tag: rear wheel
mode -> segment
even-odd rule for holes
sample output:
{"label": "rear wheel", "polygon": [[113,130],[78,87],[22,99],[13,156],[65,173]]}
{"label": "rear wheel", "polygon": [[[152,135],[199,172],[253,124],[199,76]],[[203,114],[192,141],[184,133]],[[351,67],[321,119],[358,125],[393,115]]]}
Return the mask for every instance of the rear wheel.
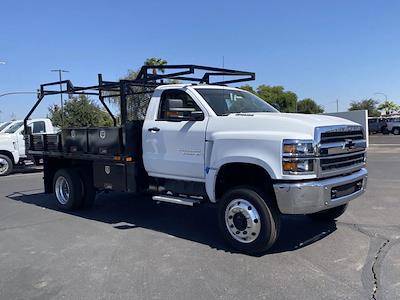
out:
{"label": "rear wheel", "polygon": [[344,205],[339,206],[329,209],[318,212],[316,213],[306,215],[312,219],[320,221],[331,221],[338,218],[339,217],[345,212],[348,206],[348,204],[344,204]]}
{"label": "rear wheel", "polygon": [[82,188],[83,184],[79,175],[75,170],[71,169],[60,169],[55,174],[53,183],[54,189],[54,193],[57,200],[57,204],[61,209],[66,210],[73,210],[79,208],[82,204],[83,192]]}
{"label": "rear wheel", "polygon": [[394,128],[392,131],[393,134],[396,135],[400,135],[400,128]]}
{"label": "rear wheel", "polygon": [[11,160],[8,156],[0,154],[0,176],[6,176],[10,174],[12,172],[13,168],[13,164]]}
{"label": "rear wheel", "polygon": [[263,252],[270,248],[278,238],[280,225],[280,215],[271,198],[271,197],[260,191],[251,187],[239,187],[230,190],[223,196],[219,203],[219,210],[218,214],[220,231],[227,242],[234,248],[242,252],[253,254]]}

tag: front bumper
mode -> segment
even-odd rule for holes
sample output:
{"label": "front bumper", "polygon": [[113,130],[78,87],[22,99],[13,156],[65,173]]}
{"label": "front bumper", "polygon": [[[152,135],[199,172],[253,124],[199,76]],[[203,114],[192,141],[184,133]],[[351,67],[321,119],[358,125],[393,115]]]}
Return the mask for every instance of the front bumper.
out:
{"label": "front bumper", "polygon": [[[274,188],[278,206],[281,213],[288,214],[309,214],[345,204],[364,193],[366,188],[367,182],[368,172],[366,168],[362,168],[362,169],[349,175],[335,177],[321,180],[301,182],[286,183],[275,183]],[[360,182],[360,180],[362,185],[360,189],[340,197],[332,198],[331,194],[333,189],[350,184]]]}

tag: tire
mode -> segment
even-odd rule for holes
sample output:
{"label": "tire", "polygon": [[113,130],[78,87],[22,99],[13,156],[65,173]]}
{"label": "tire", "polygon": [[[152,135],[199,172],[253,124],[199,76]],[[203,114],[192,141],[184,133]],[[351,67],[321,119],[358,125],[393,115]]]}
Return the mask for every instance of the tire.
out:
{"label": "tire", "polygon": [[344,204],[344,205],[339,206],[326,210],[321,211],[316,213],[306,215],[310,218],[314,220],[321,221],[332,221],[340,217],[346,210],[348,206],[348,204]]}
{"label": "tire", "polygon": [[397,128],[393,128],[392,133],[395,135],[400,135],[400,128],[396,127]]}
{"label": "tire", "polygon": [[73,169],[59,169],[55,174],[53,181],[54,193],[56,197],[58,207],[65,211],[70,211],[75,210],[81,207],[82,203],[83,195],[83,190],[82,188],[83,184],[80,176],[78,172]]}
{"label": "tire", "polygon": [[382,134],[384,134],[385,135],[390,133],[387,127],[388,126],[383,126],[381,129]]}
{"label": "tire", "polygon": [[8,156],[0,154],[0,176],[6,176],[10,174],[13,170],[13,163],[11,159]]}
{"label": "tire", "polygon": [[220,232],[226,241],[234,248],[242,252],[249,254],[255,254],[263,252],[270,248],[276,241],[278,237],[280,229],[280,215],[272,199],[272,197],[252,187],[238,187],[227,191],[219,202],[218,213],[218,220]]}

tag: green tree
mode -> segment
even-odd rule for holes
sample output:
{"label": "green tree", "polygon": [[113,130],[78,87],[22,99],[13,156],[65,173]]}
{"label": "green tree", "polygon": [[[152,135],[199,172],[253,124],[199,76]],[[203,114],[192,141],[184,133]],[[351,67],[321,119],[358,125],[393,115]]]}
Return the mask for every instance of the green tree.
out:
{"label": "green tree", "polygon": [[[85,95],[81,95],[78,97],[74,97],[67,101],[64,106],[64,127],[85,127],[108,126],[112,126],[113,122],[111,118],[106,111],[101,108]],[[52,121],[55,126],[62,127],[62,115],[60,107],[57,105],[53,105],[49,107],[49,117]]]}
{"label": "green tree", "polygon": [[400,105],[399,105],[392,101],[387,100],[378,106],[379,111],[380,110],[384,110],[387,116],[395,112],[400,110]]}
{"label": "green tree", "polygon": [[315,101],[309,98],[306,98],[302,100],[297,102],[297,111],[301,113],[312,114],[317,114],[322,113],[324,112],[324,108],[316,103]]}
{"label": "green tree", "polygon": [[289,91],[285,91],[282,86],[276,86],[260,85],[257,89],[257,95],[264,100],[273,105],[278,105],[281,112],[296,112],[297,95],[293,92]]}
{"label": "green tree", "polygon": [[380,112],[377,110],[377,106],[378,102],[375,100],[370,98],[369,99],[365,99],[357,101],[351,101],[350,106],[348,110],[350,111],[359,110],[368,110],[368,116],[373,117],[375,117],[380,116]]}
{"label": "green tree", "polygon": [[248,85],[244,85],[244,86],[239,87],[240,89],[245,90],[256,95],[257,95],[257,93],[252,86]]}
{"label": "green tree", "polygon": [[[144,119],[147,109],[151,94],[139,94],[137,95],[131,95],[126,97],[127,103],[128,120],[139,120]],[[148,58],[144,61],[144,65],[150,65],[148,66],[158,65],[162,66],[168,64],[167,60],[159,58],[152,57]],[[131,80],[135,80],[139,70],[135,71],[136,70],[129,69],[126,75],[120,79]],[[120,105],[120,98],[118,96],[110,98],[110,102],[116,105]],[[143,92],[143,88],[143,87],[138,86],[130,88],[134,91],[139,92]],[[157,70],[164,74],[165,70],[161,68],[158,69],[153,69],[153,75],[157,75]],[[169,81],[172,83],[177,82],[173,81]],[[144,88],[145,89],[149,88]]]}

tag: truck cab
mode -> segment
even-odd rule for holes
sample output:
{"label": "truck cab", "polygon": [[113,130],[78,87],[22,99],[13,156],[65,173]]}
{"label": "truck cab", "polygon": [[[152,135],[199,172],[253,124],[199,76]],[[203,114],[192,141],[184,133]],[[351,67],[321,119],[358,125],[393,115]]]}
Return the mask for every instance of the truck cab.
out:
{"label": "truck cab", "polygon": [[[30,165],[34,161],[34,157],[28,158],[25,147],[24,132],[24,120],[17,120],[9,124],[0,135],[0,176],[5,176],[11,173],[14,167],[18,165],[24,166],[25,165]],[[55,130],[50,120],[45,118],[41,119],[35,119],[29,120],[28,125],[29,130],[33,135],[44,134],[46,133],[51,134],[55,132]]]}
{"label": "truck cab", "polygon": [[[66,89],[69,93],[98,90],[100,100],[106,108],[104,91],[119,92],[122,124],[113,128],[64,128],[60,134],[43,136],[44,144],[37,148],[32,144],[28,150],[29,154],[42,155],[44,159],[44,184],[46,193],[54,193],[61,209],[69,210],[88,207],[93,203],[97,190],[112,190],[138,193],[143,191],[152,193],[152,200],[190,206],[206,204],[216,208],[220,233],[232,247],[246,253],[260,253],[270,248],[279,237],[280,219],[283,214],[306,215],[312,219],[333,220],[345,212],[349,202],[363,194],[367,185],[368,173],[366,167],[366,133],[361,125],[344,119],[330,116],[281,113],[254,94],[224,84],[254,79],[254,73],[192,65],[162,66],[166,70],[178,68],[187,69],[170,74],[156,75],[148,71],[161,66],[143,66],[136,79],[131,81],[104,82],[99,74],[99,86],[75,87],[68,80]],[[194,84],[165,84],[161,79],[167,78],[188,80],[187,75],[193,73],[196,68],[207,72],[200,78],[193,78]],[[54,95],[57,91],[48,88],[58,82],[42,85],[36,107],[45,95]],[[245,78],[210,83],[209,77],[220,76],[241,76]],[[130,120],[130,115],[142,116],[145,111],[144,120]],[[130,96],[137,96],[136,100],[127,104]],[[133,113],[126,110],[133,107]],[[32,140],[32,134],[25,138]]]}

